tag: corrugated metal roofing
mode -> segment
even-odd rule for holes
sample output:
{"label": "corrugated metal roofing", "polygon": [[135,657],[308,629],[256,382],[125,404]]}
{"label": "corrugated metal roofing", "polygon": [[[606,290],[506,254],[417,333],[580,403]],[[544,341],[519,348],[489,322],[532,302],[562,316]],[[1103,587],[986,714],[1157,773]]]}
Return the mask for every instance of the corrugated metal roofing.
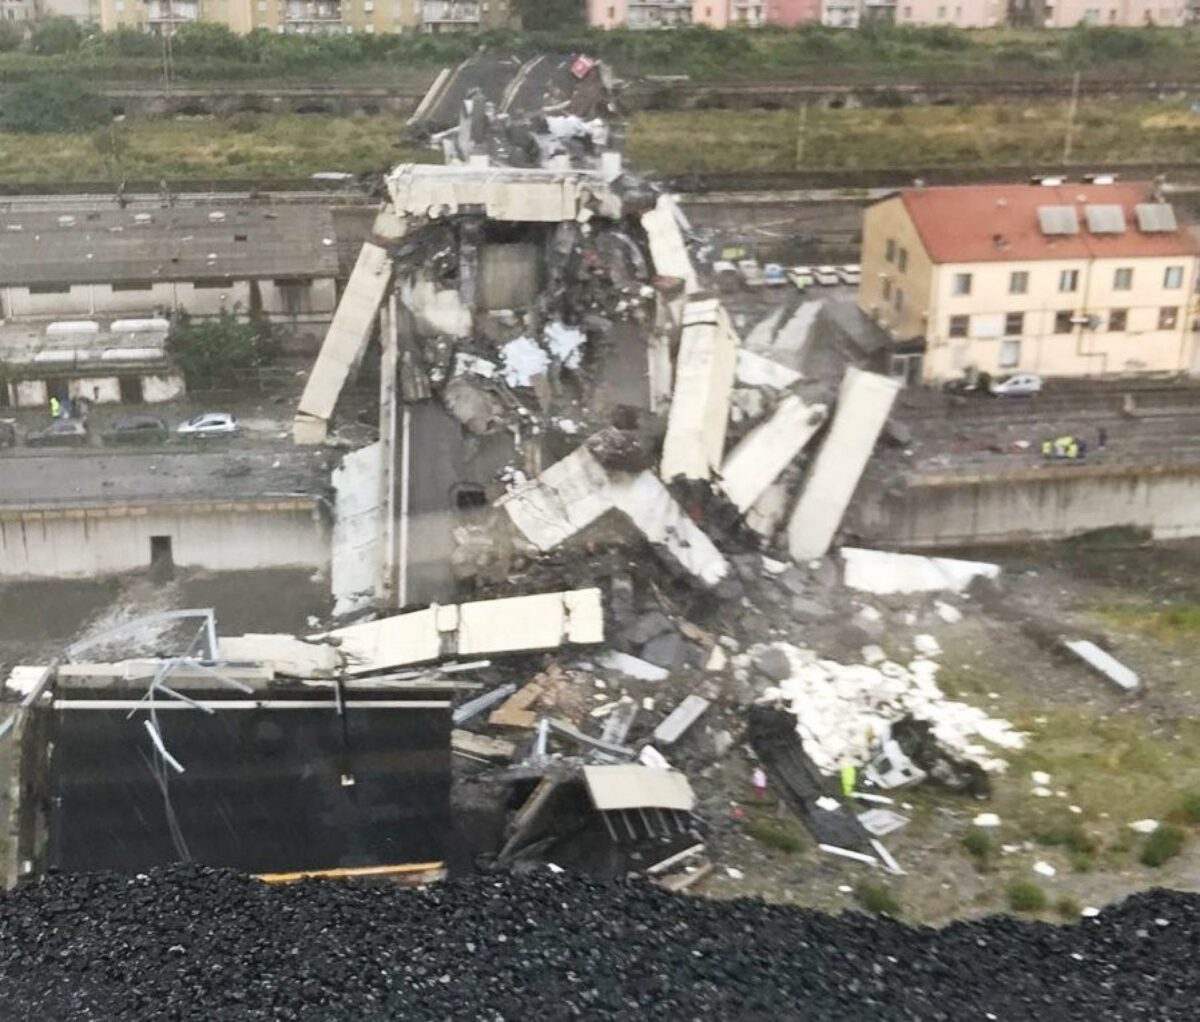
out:
{"label": "corrugated metal roofing", "polygon": [[324,205],[266,207],[231,204],[215,210],[212,206],[177,206],[150,212],[118,209],[82,211],[65,216],[52,211],[16,210],[0,214],[0,286],[23,286],[168,281],[217,280],[229,281],[266,278],[336,276],[338,267],[336,239],[330,209]]}
{"label": "corrugated metal roofing", "polygon": [[1125,232],[1126,222],[1124,211],[1120,205],[1110,204],[1089,204],[1084,207],[1086,223],[1089,231],[1096,234],[1112,234]]}
{"label": "corrugated metal roofing", "polygon": [[937,263],[1103,258],[1129,258],[1196,254],[1200,247],[1185,229],[1156,232],[1129,229],[1119,234],[1078,233],[1071,235],[1044,235],[1038,221],[1037,208],[1049,205],[1070,205],[1078,210],[1089,205],[1119,205],[1128,224],[1135,222],[1135,206],[1153,203],[1150,183],[1119,182],[1108,184],[1068,183],[1054,187],[1028,184],[938,187],[902,190],[899,195],[914,224],[931,259]]}

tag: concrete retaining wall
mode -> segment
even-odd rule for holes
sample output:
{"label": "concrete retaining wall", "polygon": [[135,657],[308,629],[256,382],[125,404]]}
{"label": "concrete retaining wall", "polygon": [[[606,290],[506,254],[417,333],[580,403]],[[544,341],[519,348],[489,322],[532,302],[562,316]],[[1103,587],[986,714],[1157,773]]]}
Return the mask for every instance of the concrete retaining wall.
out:
{"label": "concrete retaining wall", "polygon": [[861,493],[847,527],[866,543],[904,548],[925,548],[998,543],[1017,543],[1035,539],[1057,539],[1101,528],[1125,525],[1147,528],[1158,539],[1184,538],[1200,535],[1200,465],[1100,466],[1096,465],[969,477],[923,477],[887,491],[874,488]]}
{"label": "concrete retaining wall", "polygon": [[152,537],[169,537],[173,563],[178,566],[218,571],[285,567],[327,568],[329,560],[329,544],[326,523],[312,497],[264,500],[178,503],[166,505],[0,510],[0,580],[31,578],[69,578],[121,573],[150,567]]}

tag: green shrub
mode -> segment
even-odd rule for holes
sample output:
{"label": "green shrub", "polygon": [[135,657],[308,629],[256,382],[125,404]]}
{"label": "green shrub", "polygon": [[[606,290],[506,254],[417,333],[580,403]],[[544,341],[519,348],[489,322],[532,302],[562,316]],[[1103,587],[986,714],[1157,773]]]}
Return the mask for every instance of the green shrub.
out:
{"label": "green shrub", "polygon": [[899,916],[901,912],[901,906],[888,887],[882,884],[869,881],[861,881],[855,886],[853,895],[856,901],[868,912],[879,915]]}
{"label": "green shrub", "polygon": [[1162,823],[1148,837],[1142,849],[1140,860],[1144,865],[1156,868],[1161,866],[1181,852],[1186,839],[1186,833],[1181,827],[1167,823]]}
{"label": "green shrub", "polygon": [[1180,812],[1181,816],[1190,823],[1200,823],[1200,791],[1194,791],[1184,795],[1181,801]]}
{"label": "green shrub", "polygon": [[1009,906],[1012,910],[1022,912],[1037,912],[1042,910],[1046,907],[1047,899],[1044,890],[1037,884],[1028,880],[1016,880],[1009,884],[1006,890],[1006,895]]}
{"label": "green shrub", "polygon": [[24,40],[24,34],[22,30],[15,22],[3,21],[0,25],[0,52],[10,52],[16,50]]}
{"label": "green shrub", "polygon": [[1096,849],[1096,840],[1075,820],[1066,820],[1050,824],[1034,834],[1035,841],[1045,846],[1064,847],[1075,853],[1092,854]]}
{"label": "green shrub", "polygon": [[223,312],[218,317],[199,320],[181,318],[172,328],[167,340],[167,351],[183,373],[189,388],[198,389],[232,388],[237,386],[245,371],[269,364],[278,354],[281,345],[267,321],[257,316],[243,322],[228,312]]}
{"label": "green shrub", "polygon": [[1081,913],[1081,907],[1076,899],[1068,895],[1064,895],[1057,900],[1055,904],[1055,909],[1059,916],[1066,921],[1072,921],[1078,919]]}
{"label": "green shrub", "polygon": [[999,850],[996,840],[989,831],[978,828],[970,828],[961,840],[962,846],[975,861],[976,869],[980,872],[988,872],[993,866]]}
{"label": "green shrub", "polygon": [[19,133],[48,133],[78,131],[92,128],[111,120],[111,109],[104,99],[86,90],[74,79],[55,76],[30,81],[16,86],[0,96],[0,131]]}
{"label": "green shrub", "polygon": [[780,822],[766,819],[747,820],[744,826],[744,831],[759,842],[772,848],[789,853],[797,852],[804,847],[804,839],[793,829]]}
{"label": "green shrub", "polygon": [[1091,854],[1082,851],[1072,850],[1069,854],[1072,869],[1077,873],[1091,873],[1094,867],[1094,862]]}
{"label": "green shrub", "polygon": [[79,49],[84,37],[82,27],[72,18],[60,16],[53,16],[37,22],[30,37],[29,47],[35,53],[43,55],[58,55],[72,53]]}

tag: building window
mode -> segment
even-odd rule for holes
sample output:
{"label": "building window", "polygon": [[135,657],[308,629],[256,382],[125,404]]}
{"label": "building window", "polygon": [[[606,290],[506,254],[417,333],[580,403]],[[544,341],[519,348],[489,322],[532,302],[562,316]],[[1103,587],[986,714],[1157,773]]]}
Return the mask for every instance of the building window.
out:
{"label": "building window", "polygon": [[1011,336],[1019,336],[1023,334],[1024,313],[1019,312],[1007,313],[1005,319],[1005,334]]}
{"label": "building window", "polygon": [[952,293],[956,296],[967,296],[971,294],[972,288],[972,274],[968,273],[956,273],[953,278],[953,288]]}
{"label": "building window", "polygon": [[954,315],[949,318],[949,324],[948,333],[951,338],[961,338],[969,336],[969,329],[970,317],[967,315]]}
{"label": "building window", "polygon": [[945,20],[946,14],[946,8],[943,6],[939,6],[937,9],[936,18],[939,22]]}
{"label": "building window", "polygon": [[1009,294],[1023,294],[1027,293],[1029,280],[1029,275],[1027,271],[1014,271],[1010,273],[1009,286]]}
{"label": "building window", "polygon": [[902,312],[904,307],[904,292],[902,288],[896,288],[893,298],[893,304],[894,308],[897,313]]}
{"label": "building window", "polygon": [[1063,293],[1068,293],[1075,292],[1078,287],[1078,270],[1064,270],[1060,272],[1059,283],[1059,291]]}
{"label": "building window", "polygon": [[907,267],[908,255],[906,248],[899,246],[897,254],[897,264],[898,268],[901,272],[905,272]]}
{"label": "building window", "polygon": [[1178,319],[1178,307],[1164,307],[1159,310],[1158,329],[1163,330],[1175,330]]}
{"label": "building window", "polygon": [[894,239],[889,238],[886,243],[885,254],[886,261],[894,264],[896,255],[896,244]]}
{"label": "building window", "polygon": [[1054,325],[1054,333],[1059,334],[1066,334],[1072,331],[1072,320],[1074,316],[1074,310],[1056,311]]}
{"label": "building window", "polygon": [[267,4],[266,0],[257,0],[257,11],[260,13],[265,13],[267,10]]}
{"label": "building window", "polygon": [[890,300],[892,291],[892,285],[890,279],[884,278],[882,282],[882,296],[884,301],[886,302]]}
{"label": "building window", "polygon": [[1125,309],[1113,309],[1109,311],[1108,324],[1108,328],[1109,332],[1124,332],[1127,328],[1127,319],[1128,311]]}
{"label": "building window", "polygon": [[1113,286],[1113,290],[1124,291],[1131,290],[1132,286],[1133,272],[1133,268],[1119,268],[1114,271]]}
{"label": "building window", "polygon": [[152,282],[146,281],[126,281],[128,282],[113,283],[110,288],[114,292],[145,292],[154,290]]}
{"label": "building window", "polygon": [[999,366],[1002,368],[1011,368],[1016,367],[1019,363],[1020,359],[1021,341],[1010,339],[1001,341],[999,356]]}
{"label": "building window", "polygon": [[1183,277],[1183,267],[1179,266],[1171,266],[1166,268],[1164,272],[1163,285],[1164,289],[1178,289],[1182,287]]}
{"label": "building window", "polygon": [[[615,7],[610,6],[607,10],[607,18],[610,22],[615,20]],[[711,16],[711,8],[708,8],[707,11],[710,18]]]}
{"label": "building window", "polygon": [[62,294],[69,294],[71,290],[71,285],[67,284],[43,284],[41,285],[32,285],[27,289],[31,295]]}
{"label": "building window", "polygon": [[375,30],[374,24],[368,23],[364,29],[365,34],[373,34]]}

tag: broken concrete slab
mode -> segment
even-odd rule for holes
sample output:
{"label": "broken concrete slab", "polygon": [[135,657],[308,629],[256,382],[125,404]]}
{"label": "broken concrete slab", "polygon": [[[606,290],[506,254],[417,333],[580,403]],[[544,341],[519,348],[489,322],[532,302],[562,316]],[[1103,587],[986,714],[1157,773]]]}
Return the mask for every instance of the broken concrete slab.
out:
{"label": "broken concrete slab", "polygon": [[645,231],[656,273],[661,276],[674,277],[684,281],[687,294],[694,293],[699,289],[696,273],[686,249],[686,245],[680,226],[681,215],[676,202],[670,195],[659,196],[653,209],[641,214],[641,224]]}
{"label": "broken concrete slab", "polygon": [[594,659],[601,666],[638,680],[654,682],[665,680],[669,675],[669,671],[641,659],[622,652],[611,650],[606,650]]}
{"label": "broken concrete slab", "polygon": [[[387,249],[368,241],[363,245],[334,315],[317,359],[312,369],[299,403],[293,429],[293,438],[297,444],[318,444],[326,440],[328,424],[345,383],[352,369],[361,359],[374,327],[376,315],[391,280],[392,264]],[[380,217],[395,219],[391,214],[381,213]]]}
{"label": "broken concrete slab", "polygon": [[621,511],[661,555],[705,585],[716,585],[728,572],[728,563],[705,534],[683,511],[660,480],[649,471],[638,473],[607,472],[585,445],[544,471],[538,478],[518,486],[497,501],[527,540],[543,551],[551,550],[610,510]]}
{"label": "broken concrete slab", "polygon": [[685,649],[684,641],[681,635],[672,631],[657,636],[645,644],[640,651],[642,659],[666,669],[670,670],[679,666],[684,659]]}
{"label": "broken concrete slab", "polygon": [[604,620],[600,589],[593,588],[441,606],[436,604],[427,609],[340,628],[315,637],[336,645],[347,658],[349,674],[361,674],[450,657],[528,651],[598,643],[604,640]]}
{"label": "broken concrete slab", "polygon": [[656,743],[666,746],[672,745],[682,737],[711,705],[708,700],[691,693],[658,725],[653,733],[653,738]]}
{"label": "broken concrete slab", "polygon": [[908,554],[854,547],[842,547],[840,553],[844,563],[844,582],[850,588],[879,595],[943,591],[962,592],[977,578],[996,579],[1000,573],[1000,566],[994,563]]}
{"label": "broken concrete slab", "polygon": [[[798,383],[803,378],[799,372],[780,363],[748,349],[748,347],[740,347],[737,353],[735,376],[737,384],[744,387],[764,387],[777,390],[784,390]],[[745,343],[750,346],[752,340],[748,337]]]}
{"label": "broken concrete slab", "polygon": [[791,677],[792,671],[792,662],[783,650],[775,646],[767,646],[756,651],[752,656],[753,665],[759,672],[772,681],[779,682]]}
{"label": "broken concrete slab", "polygon": [[1140,687],[1140,680],[1137,674],[1090,640],[1063,640],[1064,647],[1081,659],[1094,671],[1115,684],[1123,690],[1129,692],[1137,691]]}
{"label": "broken concrete slab", "polygon": [[858,814],[859,821],[868,832],[876,837],[881,837],[903,828],[909,821],[907,817],[886,808],[873,808]]}
{"label": "broken concrete slab", "polygon": [[679,352],[676,362],[675,381],[660,465],[660,476],[668,482],[679,477],[706,481],[719,469],[723,458],[738,344],[738,338],[723,306],[714,299],[687,302],[684,310]]}
{"label": "broken concrete slab", "polygon": [[334,493],[331,547],[330,586],[334,601],[334,616],[340,616],[370,607],[378,594],[383,521],[382,516],[384,473],[381,442],[376,442],[358,450],[347,453],[331,476]]}
{"label": "broken concrete slab", "polygon": [[840,388],[836,412],[829,431],[806,478],[788,527],[788,546],[793,560],[804,561],[823,556],[832,542],[900,388],[899,381],[852,367],[847,369]]}
{"label": "broken concrete slab", "polygon": [[469,756],[482,759],[501,761],[511,760],[516,751],[516,743],[503,739],[482,735],[455,728],[451,733],[451,747],[453,751]]}
{"label": "broken concrete slab", "polygon": [[678,771],[657,769],[637,764],[618,764],[618,765],[584,766],[582,773],[587,790],[595,808],[603,812],[656,808],[689,812],[695,807],[695,796],[686,775]]}
{"label": "broken concrete slab", "polygon": [[740,512],[746,513],[810,441],[825,421],[827,410],[824,405],[808,405],[796,395],[790,395],[780,402],[770,418],[754,427],[727,456],[721,468],[720,488]]}
{"label": "broken concrete slab", "polygon": [[624,745],[639,711],[638,703],[628,698],[623,698],[606,718],[601,735],[601,740],[607,743],[615,745]]}
{"label": "broken concrete slab", "polygon": [[336,648],[325,643],[306,641],[293,635],[279,633],[249,634],[240,636],[219,638],[219,650],[222,661],[237,663],[259,663],[269,668],[274,675],[299,678],[325,678],[334,676],[341,666],[342,658]]}

